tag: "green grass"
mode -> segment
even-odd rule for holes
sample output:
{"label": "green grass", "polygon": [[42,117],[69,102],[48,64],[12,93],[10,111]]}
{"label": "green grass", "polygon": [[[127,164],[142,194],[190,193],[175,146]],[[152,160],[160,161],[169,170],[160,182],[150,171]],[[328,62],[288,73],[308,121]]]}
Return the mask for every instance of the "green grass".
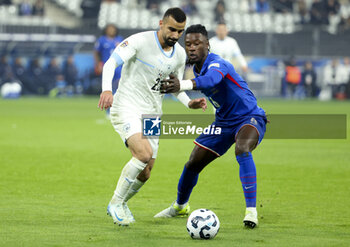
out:
{"label": "green grass", "polygon": [[[233,150],[214,162],[202,172],[190,200],[192,209],[205,207],[215,211],[221,222],[220,232],[213,241],[195,241],[188,236],[185,225],[186,219],[174,219],[154,220],[153,215],[167,206],[176,198],[177,182],[183,167],[193,147],[192,140],[161,140],[158,157],[150,180],[129,204],[138,222],[127,228],[117,227],[106,214],[106,207],[113,192],[122,167],[130,158],[129,152],[104,116],[96,107],[97,98],[63,99],[26,98],[18,100],[0,100],[0,246],[203,246],[350,246],[350,240],[350,175],[350,140],[266,140],[253,152],[258,172],[258,206],[260,226],[253,230],[243,229],[244,200]],[[260,105],[269,113],[346,113],[350,118],[350,102],[337,102],[261,100]],[[190,113],[179,103],[165,101],[163,109],[165,113]]]}

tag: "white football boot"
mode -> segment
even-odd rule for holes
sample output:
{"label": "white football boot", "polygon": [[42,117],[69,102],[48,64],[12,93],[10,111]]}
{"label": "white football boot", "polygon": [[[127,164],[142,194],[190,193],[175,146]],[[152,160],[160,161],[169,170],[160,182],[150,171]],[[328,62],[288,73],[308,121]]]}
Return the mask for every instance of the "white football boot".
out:
{"label": "white football boot", "polygon": [[252,207],[247,207],[249,208],[246,208],[245,216],[243,222],[245,226],[245,227],[252,228],[256,227],[258,224],[258,219],[257,212],[256,208]]}
{"label": "white football boot", "polygon": [[130,223],[134,223],[135,221],[135,219],[133,215],[128,207],[126,202],[124,202],[123,205],[124,212],[126,217],[129,221]]}
{"label": "white football boot", "polygon": [[163,210],[154,216],[156,218],[162,218],[179,217],[183,217],[188,216],[188,215],[190,211],[190,207],[188,203],[187,204],[185,207],[181,208],[179,206],[176,202],[173,202],[171,206]]}
{"label": "white football boot", "polygon": [[122,203],[118,203],[120,204],[109,204],[107,208],[107,215],[111,216],[114,222],[114,224],[117,224],[121,226],[127,226],[130,224],[130,220],[128,218],[125,213],[124,208]]}

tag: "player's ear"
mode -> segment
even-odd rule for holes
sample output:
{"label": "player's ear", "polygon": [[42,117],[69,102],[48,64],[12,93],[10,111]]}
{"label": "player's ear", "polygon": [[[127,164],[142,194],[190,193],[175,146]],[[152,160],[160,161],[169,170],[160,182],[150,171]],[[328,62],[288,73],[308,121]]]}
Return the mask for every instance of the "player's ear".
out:
{"label": "player's ear", "polygon": [[161,28],[163,24],[163,20],[159,20],[159,25]]}

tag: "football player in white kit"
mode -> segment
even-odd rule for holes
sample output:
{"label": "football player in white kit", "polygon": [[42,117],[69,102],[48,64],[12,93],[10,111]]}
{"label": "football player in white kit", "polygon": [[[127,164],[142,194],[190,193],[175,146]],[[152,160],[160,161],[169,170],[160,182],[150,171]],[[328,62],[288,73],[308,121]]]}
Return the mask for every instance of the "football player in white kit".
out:
{"label": "football player in white kit", "polygon": [[244,57],[241,52],[241,51],[237,42],[234,38],[227,36],[228,34],[227,26],[224,22],[220,22],[217,26],[216,31],[216,36],[212,37],[209,41],[210,45],[210,50],[211,52],[216,54],[232,63],[235,58],[237,60],[241,67],[242,72],[246,73],[248,69],[247,63]]}
{"label": "football player in white kit", "polygon": [[[185,69],[186,55],[185,51],[177,42],[183,33],[186,23],[186,15],[180,8],[170,8],[165,12],[163,19],[159,21],[159,30],[138,33],[127,38],[119,44],[103,67],[102,78],[102,91],[98,105],[101,110],[110,108],[110,116],[112,124],[132,154],[130,161],[124,166],[112,198],[107,208],[107,212],[113,219],[114,223],[121,225],[128,225],[136,221],[127,205],[127,201],[134,196],[148,179],[157,154],[159,141],[156,137],[146,138],[142,136],[142,114],[161,114],[163,96],[160,92],[161,81],[173,75],[182,78]],[[186,93],[182,92],[175,95],[185,106],[194,109],[202,108],[204,111],[207,107],[205,98],[190,100]],[[119,86],[114,96],[112,94],[112,81],[115,68],[123,64]]]}

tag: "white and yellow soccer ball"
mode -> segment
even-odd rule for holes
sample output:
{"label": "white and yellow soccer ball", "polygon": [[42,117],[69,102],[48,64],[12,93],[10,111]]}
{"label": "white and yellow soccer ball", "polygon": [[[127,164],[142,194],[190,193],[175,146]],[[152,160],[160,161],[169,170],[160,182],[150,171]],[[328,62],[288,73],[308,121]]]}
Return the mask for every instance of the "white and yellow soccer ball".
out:
{"label": "white and yellow soccer ball", "polygon": [[218,218],[214,212],[210,210],[206,209],[198,209],[194,211],[193,211],[188,218],[187,223],[187,230],[190,236],[194,239],[210,239],[214,238],[217,234],[219,230],[220,226],[220,222]]}

